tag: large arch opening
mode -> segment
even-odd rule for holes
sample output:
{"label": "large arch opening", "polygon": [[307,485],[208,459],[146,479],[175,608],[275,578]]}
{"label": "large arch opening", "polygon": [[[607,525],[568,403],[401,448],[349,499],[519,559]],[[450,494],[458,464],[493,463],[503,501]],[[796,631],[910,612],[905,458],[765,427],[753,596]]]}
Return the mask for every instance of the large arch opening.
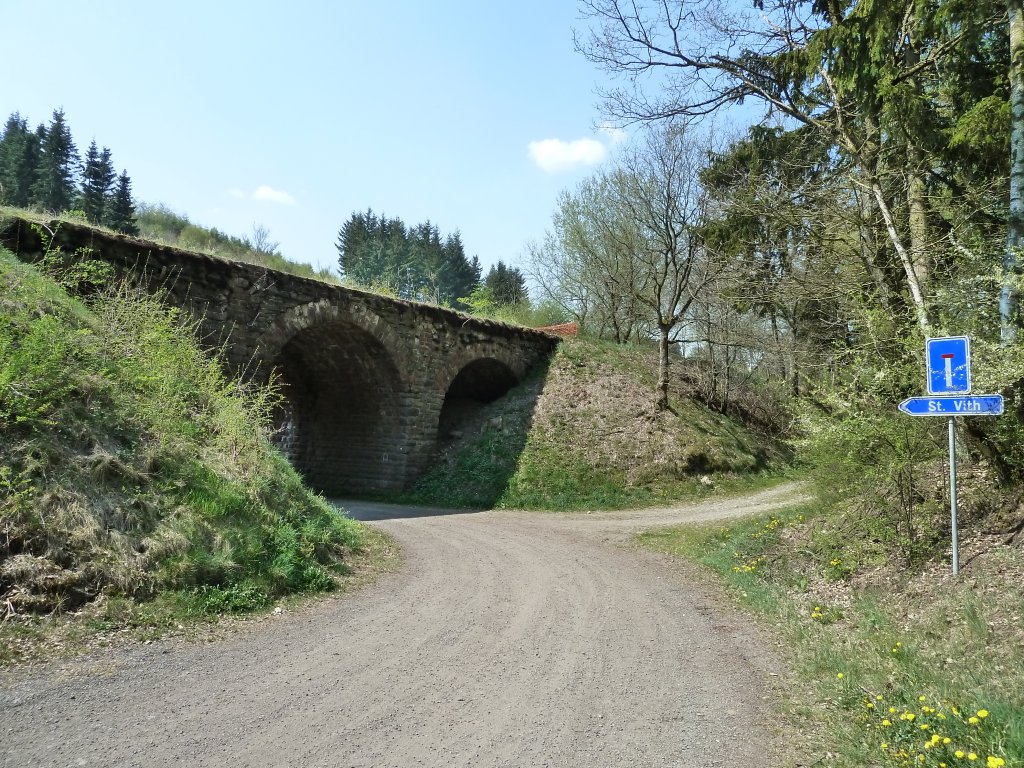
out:
{"label": "large arch opening", "polygon": [[518,378],[507,365],[493,358],[482,358],[473,361],[462,368],[449,385],[441,409],[438,422],[438,445],[442,449],[452,442],[460,438],[466,430],[472,428],[486,405],[498,399],[518,383]]}
{"label": "large arch opening", "polygon": [[339,319],[316,324],[296,333],[281,349],[274,366],[285,398],[276,416],[277,444],[310,486],[328,495],[398,488],[403,480],[404,443],[400,422],[399,388],[401,379],[395,365],[382,343],[357,325]]}

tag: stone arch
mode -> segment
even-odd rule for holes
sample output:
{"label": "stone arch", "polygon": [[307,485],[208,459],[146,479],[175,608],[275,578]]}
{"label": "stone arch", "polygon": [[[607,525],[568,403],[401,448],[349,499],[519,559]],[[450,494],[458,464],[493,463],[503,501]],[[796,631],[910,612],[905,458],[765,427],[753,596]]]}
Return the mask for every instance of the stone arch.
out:
{"label": "stone arch", "polygon": [[472,424],[484,407],[505,394],[520,382],[524,374],[522,363],[496,350],[491,350],[489,354],[478,354],[457,360],[449,369],[447,385],[440,388],[441,400],[439,404],[437,423],[437,440],[440,447],[459,437],[464,428]]}
{"label": "stone arch", "polygon": [[284,400],[276,416],[276,443],[311,486],[327,494],[340,495],[351,492],[388,489],[400,486],[405,475],[405,439],[403,414],[407,388],[398,363],[396,339],[379,317],[364,307],[343,307],[324,301],[294,307],[283,314],[260,341],[261,357],[280,382]]}

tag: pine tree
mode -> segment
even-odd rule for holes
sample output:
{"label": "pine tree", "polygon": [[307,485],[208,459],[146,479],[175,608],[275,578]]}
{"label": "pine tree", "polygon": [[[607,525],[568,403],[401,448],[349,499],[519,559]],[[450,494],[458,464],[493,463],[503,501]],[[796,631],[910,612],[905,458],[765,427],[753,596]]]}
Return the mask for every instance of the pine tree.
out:
{"label": "pine tree", "polygon": [[90,223],[99,224],[106,221],[105,208],[111,201],[111,194],[116,176],[112,163],[110,150],[106,146],[100,151],[93,139],[87,153],[83,172],[82,191],[80,201],[81,207]]}
{"label": "pine tree", "polygon": [[525,277],[518,268],[506,266],[500,259],[496,265],[491,267],[485,280],[485,287],[490,289],[495,303],[500,306],[505,305],[516,305],[524,303],[528,300]]}
{"label": "pine tree", "polygon": [[47,210],[58,212],[66,210],[70,207],[75,197],[75,180],[80,163],[71,133],[66,123],[63,110],[55,110],[49,127],[42,131],[41,142],[41,155],[38,175],[33,187],[32,202]]}
{"label": "pine tree", "polygon": [[0,143],[0,202],[17,207],[27,207],[31,201],[31,191],[36,179],[40,152],[38,135],[28,129],[27,121],[16,112],[7,119]]}
{"label": "pine tree", "polygon": [[442,238],[439,228],[429,221],[408,228],[399,217],[378,216],[371,209],[363,213],[354,213],[340,229],[337,244],[340,271],[343,276],[360,286],[387,290],[402,298],[424,301],[450,306],[458,304],[458,299],[470,295],[480,282],[480,263],[475,257],[472,262],[467,259],[458,233]]}
{"label": "pine tree", "polygon": [[139,231],[135,218],[135,207],[132,199],[131,188],[131,181],[126,171],[122,171],[118,179],[118,183],[111,199],[106,207],[105,225],[118,232],[130,235],[137,235]]}
{"label": "pine tree", "polygon": [[479,260],[475,255],[471,260],[466,257],[460,233],[456,232],[447,237],[442,247],[442,253],[444,265],[444,284],[443,291],[448,303],[458,308],[465,309],[469,307],[459,299],[467,297],[479,286],[481,278],[481,269]]}

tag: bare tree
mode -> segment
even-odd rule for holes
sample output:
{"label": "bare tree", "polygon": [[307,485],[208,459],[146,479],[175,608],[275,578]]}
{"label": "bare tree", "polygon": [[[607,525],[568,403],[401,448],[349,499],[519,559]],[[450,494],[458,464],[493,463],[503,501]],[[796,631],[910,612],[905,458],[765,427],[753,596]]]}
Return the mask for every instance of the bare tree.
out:
{"label": "bare tree", "polygon": [[613,175],[616,203],[626,220],[631,221],[637,230],[637,249],[634,256],[641,277],[635,297],[638,303],[648,309],[654,319],[659,349],[659,371],[657,407],[668,408],[670,349],[695,300],[716,277],[723,265],[712,257],[704,246],[701,231],[707,216],[708,197],[700,181],[700,170],[709,153],[707,146],[698,142],[680,126],[669,123],[645,132],[639,145],[625,150]]}
{"label": "bare tree", "polygon": [[549,231],[542,244],[533,244],[529,249],[530,265],[528,269],[541,294],[570,313],[575,320],[604,338],[608,335],[619,343],[643,337],[653,328],[649,311],[637,303],[636,297],[644,277],[635,258],[639,237],[636,223],[623,215],[623,210],[616,202],[614,174],[600,173],[582,182],[575,191],[562,193]]}
{"label": "bare tree", "polygon": [[254,223],[252,227],[252,233],[250,238],[248,238],[250,246],[256,253],[270,255],[277,253],[280,246],[279,242],[271,240],[269,229],[262,224],[258,224]]}
{"label": "bare tree", "polygon": [[572,193],[563,194],[545,242],[531,246],[531,275],[543,294],[601,331],[610,331],[617,341],[656,337],[660,351],[656,406],[667,409],[671,351],[696,299],[721,271],[723,264],[711,258],[701,239],[709,200],[699,178],[701,169],[709,154],[707,146],[678,125],[664,124],[647,127],[636,144],[625,148],[610,169],[595,174]]}

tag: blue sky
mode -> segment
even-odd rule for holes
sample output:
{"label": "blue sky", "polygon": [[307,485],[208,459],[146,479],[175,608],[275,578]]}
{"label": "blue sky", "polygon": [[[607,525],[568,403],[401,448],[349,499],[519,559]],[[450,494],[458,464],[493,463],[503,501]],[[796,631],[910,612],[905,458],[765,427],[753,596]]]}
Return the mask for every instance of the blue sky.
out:
{"label": "blue sky", "polygon": [[478,255],[485,267],[499,260],[518,264],[527,241],[543,236],[560,190],[578,182],[612,150],[617,136],[594,128],[601,122],[594,89],[606,76],[573,51],[572,29],[585,29],[573,0],[502,3],[395,0],[391,2],[149,2],[0,0],[5,58],[15,66],[0,91],[0,119],[17,110],[33,124],[47,122],[54,107],[63,108],[81,153],[92,139],[111,148],[116,168],[129,170],[137,200],[163,203],[198,223],[242,236],[263,223],[289,259],[334,268],[336,231],[352,212],[370,207],[413,224],[430,218],[445,233],[460,229],[469,255]]}

